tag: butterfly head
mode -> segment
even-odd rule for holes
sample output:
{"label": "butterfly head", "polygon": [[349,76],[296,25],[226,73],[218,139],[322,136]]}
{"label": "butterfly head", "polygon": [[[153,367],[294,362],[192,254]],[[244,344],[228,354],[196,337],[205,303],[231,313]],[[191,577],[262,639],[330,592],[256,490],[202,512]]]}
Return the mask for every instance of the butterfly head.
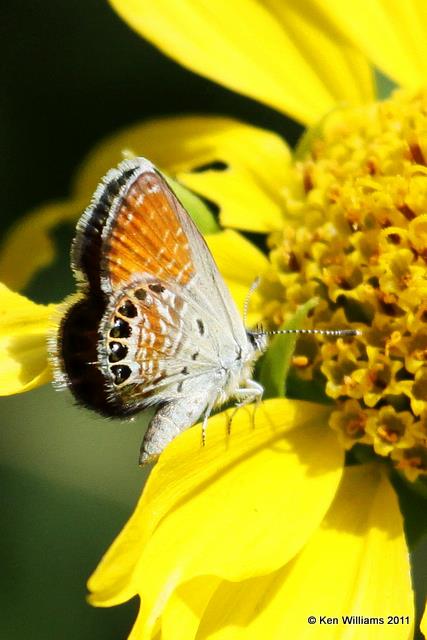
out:
{"label": "butterfly head", "polygon": [[261,355],[267,348],[268,342],[268,338],[266,334],[261,331],[256,331],[246,330],[248,340],[253,349],[255,357]]}

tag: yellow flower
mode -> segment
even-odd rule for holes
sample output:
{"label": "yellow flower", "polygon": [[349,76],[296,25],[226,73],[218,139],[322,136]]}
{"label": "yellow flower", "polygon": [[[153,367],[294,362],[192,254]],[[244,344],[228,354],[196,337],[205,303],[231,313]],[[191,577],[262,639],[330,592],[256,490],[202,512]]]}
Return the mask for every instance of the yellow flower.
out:
{"label": "yellow flower", "polygon": [[332,432],[323,426],[328,410],[312,403],[277,399],[264,402],[258,410],[254,431],[250,413],[241,410],[236,417],[230,438],[226,435],[227,423],[222,414],[210,419],[207,447],[200,449],[200,427],[193,428],[169,445],[151,474],[137,509],[89,581],[92,603],[101,606],[116,605],[139,593],[142,607],[130,639],[159,637],[187,640],[194,638],[304,638],[311,629],[307,619],[313,614],[318,617],[309,637],[341,637],[345,630],[341,620],[336,629],[322,630],[319,616],[363,615],[367,617],[382,617],[390,610],[409,617],[403,632],[390,629],[390,638],[410,637],[413,621],[409,565],[397,500],[383,470],[367,465],[343,468],[343,452]]}
{"label": "yellow flower", "polygon": [[427,473],[426,456],[419,453],[426,445],[425,433],[417,434],[414,424],[427,413],[426,373],[427,347],[424,313],[427,288],[425,221],[427,173],[423,155],[427,142],[427,92],[396,93],[389,100],[364,107],[336,111],[325,117],[309,149],[299,155],[295,168],[292,212],[281,231],[270,235],[271,259],[278,287],[284,289],[280,306],[276,304],[274,318],[264,318],[271,324],[281,324],[297,305],[317,294],[322,302],[311,313],[312,326],[330,326],[348,324],[363,330],[363,338],[349,344],[341,340],[334,342],[305,339],[302,348],[306,354],[311,343],[310,357],[304,367],[304,378],[323,379],[326,394],[338,402],[330,420],[333,426],[342,430],[341,440],[348,449],[356,443],[371,444],[377,454],[390,457],[413,479]]}
{"label": "yellow flower", "polygon": [[[98,150],[77,182],[76,201],[93,189],[93,178],[115,163],[122,147],[144,153],[194,191],[219,204],[223,226],[269,234],[270,260],[234,230],[210,236],[209,243],[239,305],[254,275],[262,275],[262,285],[254,297],[250,320],[278,327],[315,294],[320,300],[310,320],[318,327],[371,326],[360,341],[299,341],[289,387],[301,397],[323,379],[323,392],[340,402],[330,410],[319,404],[280,399],[265,402],[252,421],[250,410],[237,413],[230,438],[222,415],[210,419],[207,446],[201,450],[199,426],[189,430],[170,445],[154,469],[137,509],[89,582],[92,604],[110,607],[139,593],[142,607],[130,638],[193,638],[370,637],[378,637],[376,626],[344,626],[341,615],[383,619],[388,638],[412,638],[414,623],[413,599],[403,524],[386,463],[344,466],[344,447],[370,443],[378,455],[393,460],[413,478],[426,468],[425,451],[425,269],[423,265],[425,241],[423,145],[419,142],[424,122],[417,105],[424,100],[422,93],[401,94],[385,105],[332,110],[339,105],[368,103],[374,96],[372,73],[365,55],[403,86],[418,88],[424,79],[425,18],[418,3],[363,2],[351,7],[335,1],[294,3],[247,0],[226,3],[114,0],[112,4],[134,28],[185,65],[227,86],[262,101],[307,124],[322,123],[303,139],[294,162],[285,144],[273,134],[224,119],[209,118],[168,120],[129,131]],[[339,617],[336,625],[324,627],[320,617]],[[388,614],[399,616],[400,625],[387,625]],[[407,140],[408,156],[402,156],[402,140]],[[418,133],[411,141],[403,136],[406,131]],[[317,624],[307,624],[313,614]]]}

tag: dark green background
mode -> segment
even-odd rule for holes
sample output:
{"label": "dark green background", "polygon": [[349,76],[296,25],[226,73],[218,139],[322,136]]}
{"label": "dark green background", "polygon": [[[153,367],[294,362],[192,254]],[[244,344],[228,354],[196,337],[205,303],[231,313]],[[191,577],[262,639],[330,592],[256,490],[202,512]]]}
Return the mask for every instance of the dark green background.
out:
{"label": "dark green background", "polygon": [[[179,67],[133,33],[102,0],[2,0],[0,8],[0,151],[1,237],[28,210],[51,199],[66,197],[75,170],[96,142],[126,125],[164,114],[203,113],[231,115],[282,133],[291,144],[297,140],[301,127],[275,112],[215,85]],[[85,582],[101,556],[132,511],[145,478],[136,463],[145,418],[126,424],[102,420],[74,407],[68,392],[56,393],[49,386],[30,393],[1,400],[0,502],[0,639],[12,640],[125,639],[135,616],[137,602],[103,611],[89,607],[85,601]],[[60,300],[73,286],[67,257],[73,230],[68,225],[54,230],[61,258],[35,279],[27,292],[38,301]],[[417,548],[417,578],[422,585],[425,581],[422,547]],[[411,519],[415,521],[424,504],[415,499]]]}
{"label": "dark green background", "polygon": [[[287,123],[280,115],[186,71],[164,56],[129,29],[103,0],[2,0],[0,31],[1,94],[0,98],[1,138],[0,170],[2,190],[2,220],[9,220],[30,206],[67,193],[70,177],[81,160],[94,143],[123,126],[157,115],[196,112],[231,114],[289,134]],[[294,141],[299,129],[293,124],[291,137]]]}

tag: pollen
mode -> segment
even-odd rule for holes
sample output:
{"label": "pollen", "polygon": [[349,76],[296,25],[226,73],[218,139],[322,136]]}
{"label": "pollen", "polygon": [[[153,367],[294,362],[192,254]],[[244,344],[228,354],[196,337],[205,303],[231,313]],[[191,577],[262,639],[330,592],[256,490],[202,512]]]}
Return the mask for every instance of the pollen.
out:
{"label": "pollen", "polygon": [[[386,457],[411,479],[427,474],[426,430],[418,426],[426,423],[427,404],[427,90],[422,92],[398,91],[388,100],[363,107],[334,110],[312,133],[309,145],[297,150],[284,211],[284,227],[269,237],[271,267],[262,308],[275,311],[263,321],[273,327],[286,321],[302,303],[316,295],[320,301],[307,322],[309,327],[361,329],[362,335],[350,339],[333,341],[327,337],[304,337],[304,348],[297,346],[293,364],[295,376],[323,381],[325,393],[336,402],[330,423],[348,449],[358,442],[371,445],[377,454]],[[276,291],[273,301],[266,291]],[[303,361],[300,354],[311,354]]]}
{"label": "pollen", "polygon": [[294,367],[300,368],[304,368],[308,366],[309,364],[309,360],[307,356],[299,355],[300,356],[295,355],[292,359],[292,363]]}

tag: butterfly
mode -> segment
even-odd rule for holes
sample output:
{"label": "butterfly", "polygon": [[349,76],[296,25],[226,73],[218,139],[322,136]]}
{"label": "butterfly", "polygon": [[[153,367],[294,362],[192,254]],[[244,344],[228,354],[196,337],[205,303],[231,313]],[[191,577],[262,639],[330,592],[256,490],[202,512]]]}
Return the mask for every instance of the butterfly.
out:
{"label": "butterfly", "polygon": [[209,416],[214,408],[233,398],[239,406],[262,398],[263,387],[252,378],[254,363],[267,347],[267,332],[247,330],[205,241],[192,220],[161,174],[149,160],[139,157],[122,162],[107,173],[96,190],[89,206],[80,218],[72,248],[71,263],[79,291],[65,302],[57,329],[50,343],[56,386],[69,388],[79,403],[105,416],[121,418],[131,416],[151,406],[156,408],[141,445],[140,464],[153,461],[178,434],[202,419],[204,432]]}

